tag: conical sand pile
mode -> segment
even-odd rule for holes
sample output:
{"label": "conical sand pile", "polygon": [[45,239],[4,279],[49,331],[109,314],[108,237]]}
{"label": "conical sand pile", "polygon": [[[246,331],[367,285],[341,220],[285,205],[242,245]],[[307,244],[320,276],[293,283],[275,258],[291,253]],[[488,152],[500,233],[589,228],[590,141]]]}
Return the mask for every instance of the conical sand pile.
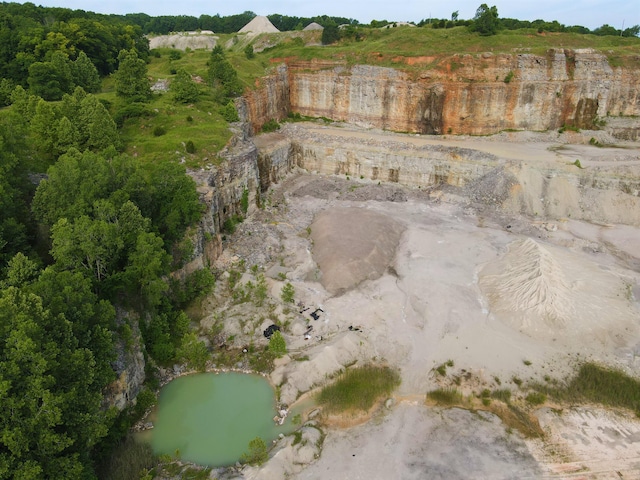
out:
{"label": "conical sand pile", "polygon": [[625,337],[638,330],[638,313],[625,291],[625,283],[606,269],[573,254],[551,247],[544,246],[532,239],[528,238],[511,244],[507,253],[503,258],[486,266],[480,274],[479,285],[489,302],[490,310],[495,317],[530,336],[576,343],[581,341],[622,344]]}
{"label": "conical sand pile", "polygon": [[255,34],[262,33],[275,33],[280,32],[270,21],[267,17],[263,16],[255,16],[249,23],[239,30],[239,33],[251,33]]}
{"label": "conical sand pile", "polygon": [[[500,312],[519,312],[532,315],[542,319],[551,327],[564,327],[574,311],[571,298],[571,288],[560,266],[551,253],[535,241],[529,238],[512,244],[506,256],[501,260],[500,273],[483,276],[479,284],[487,294],[493,311]],[[527,315],[523,320],[523,327],[530,327],[531,315]]]}

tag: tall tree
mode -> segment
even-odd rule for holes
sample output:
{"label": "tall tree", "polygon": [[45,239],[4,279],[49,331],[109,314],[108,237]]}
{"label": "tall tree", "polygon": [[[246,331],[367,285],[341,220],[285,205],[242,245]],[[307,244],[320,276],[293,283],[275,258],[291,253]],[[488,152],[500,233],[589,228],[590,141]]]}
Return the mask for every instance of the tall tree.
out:
{"label": "tall tree", "polygon": [[94,93],[99,92],[101,87],[101,80],[97,69],[93,63],[85,53],[81,51],[72,66],[73,78],[76,85],[83,88],[86,92]]}
{"label": "tall tree", "polygon": [[191,103],[197,101],[199,94],[199,89],[197,84],[193,80],[188,72],[183,69],[179,69],[176,75],[170,85],[170,90],[172,93],[175,101],[182,103]]}
{"label": "tall tree", "polygon": [[135,49],[129,50],[122,50],[118,57],[119,67],[115,74],[115,79],[116,95],[124,99],[129,102],[140,101],[147,101],[151,97],[151,93],[149,81],[147,77],[147,67],[145,61],[140,58]]}
{"label": "tall tree", "polygon": [[488,7],[488,4],[481,4],[476,11],[472,25],[472,30],[484,35],[492,35],[496,34],[499,26],[498,11],[496,6]]}

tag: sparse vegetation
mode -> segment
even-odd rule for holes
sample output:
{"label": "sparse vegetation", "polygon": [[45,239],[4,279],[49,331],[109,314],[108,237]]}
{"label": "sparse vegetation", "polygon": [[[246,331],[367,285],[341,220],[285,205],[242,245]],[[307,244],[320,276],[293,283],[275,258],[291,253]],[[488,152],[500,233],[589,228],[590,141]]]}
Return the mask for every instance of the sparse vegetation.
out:
{"label": "sparse vegetation", "polygon": [[497,389],[499,390],[495,390],[489,395],[494,399],[499,400],[505,403],[509,403],[511,398],[511,391],[508,389]]}
{"label": "sparse vegetation", "polygon": [[328,412],[334,413],[349,410],[357,410],[366,411],[372,407],[377,399],[389,395],[400,383],[400,376],[398,372],[386,366],[367,365],[362,367],[349,369],[344,373],[333,383],[323,388],[318,395],[317,400]]}
{"label": "sparse vegetation", "polygon": [[435,370],[440,376],[444,376],[446,375],[446,371],[448,367],[453,367],[454,365],[454,361],[450,359],[445,362],[439,365],[435,368]]}
{"label": "sparse vegetation", "polygon": [[281,298],[283,302],[288,303],[294,303],[295,298],[295,289],[293,285],[289,282],[287,282],[283,287],[281,291]]}
{"label": "sparse vegetation", "polygon": [[601,366],[593,363],[586,363],[581,365],[576,375],[565,383],[558,385],[553,383],[535,384],[532,387],[539,392],[547,395],[559,401],[574,403],[583,402],[593,402],[608,406],[629,408],[640,415],[640,380],[632,377],[619,370]]}
{"label": "sparse vegetation", "polygon": [[541,405],[545,403],[547,398],[545,394],[540,392],[535,392],[528,394],[525,398],[526,401],[532,405]]}
{"label": "sparse vegetation", "polygon": [[446,406],[456,405],[463,402],[463,396],[457,389],[453,388],[443,388],[434,390],[427,393],[427,398],[435,402],[439,405]]}

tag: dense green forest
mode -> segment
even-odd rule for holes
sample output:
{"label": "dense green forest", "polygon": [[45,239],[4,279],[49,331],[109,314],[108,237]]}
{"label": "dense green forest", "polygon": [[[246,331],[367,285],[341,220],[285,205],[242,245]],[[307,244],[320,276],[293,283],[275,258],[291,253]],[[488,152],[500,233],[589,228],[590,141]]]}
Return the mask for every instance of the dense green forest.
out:
{"label": "dense green forest", "polygon": [[[212,276],[200,275],[185,284],[169,280],[167,274],[190,254],[181,242],[188,227],[198,221],[203,211],[193,181],[185,173],[185,167],[174,161],[143,162],[126,153],[120,127],[152,99],[147,75],[148,43],[139,27],[119,19],[26,5],[4,4],[0,10],[0,71],[3,108],[0,112],[0,408],[5,412],[0,419],[0,478],[43,479],[95,478],[98,466],[131,423],[134,411],[117,412],[103,407],[103,389],[115,379],[116,342],[131,348],[132,322],[138,319],[147,357],[160,365],[172,363],[190,321],[180,309],[199,288],[211,284]],[[110,74],[116,89],[111,101],[97,97],[104,77]]]}
{"label": "dense green forest", "polygon": [[[0,3],[0,410],[0,479],[96,478],[100,465],[140,411],[131,409],[121,413],[103,407],[103,389],[115,378],[116,344],[131,348],[133,325],[138,319],[148,365],[169,365],[176,361],[183,338],[188,338],[189,320],[181,308],[214,282],[208,269],[181,282],[169,280],[169,273],[189,259],[193,248],[185,235],[203,214],[194,183],[186,174],[183,162],[199,154],[212,159],[228,138],[228,122],[238,119],[232,100],[263,72],[270,55],[281,55],[284,49],[255,55],[252,49],[230,53],[218,47],[211,52],[150,51],[145,34],[202,29],[223,33],[235,33],[256,15],[252,11],[224,18],[217,15],[154,17],[143,14],[103,15],[77,10],[39,7],[32,4]],[[386,41],[385,21],[374,22],[363,36],[353,34],[359,23],[351,19],[323,16],[307,18],[271,15],[270,19],[280,30],[298,30],[316,20],[336,36],[330,42]],[[498,17],[491,9],[491,28],[533,28],[563,31],[557,22],[526,25]],[[152,93],[149,80],[150,65],[173,80],[166,94]],[[464,22],[452,16],[452,20],[429,20],[422,24],[431,28],[467,27],[478,32],[479,18]],[[602,27],[601,34],[637,35],[637,28],[612,32]],[[337,30],[339,24],[350,24],[350,28]],[[193,76],[206,78],[198,84]],[[153,386],[152,367],[148,376]]]}

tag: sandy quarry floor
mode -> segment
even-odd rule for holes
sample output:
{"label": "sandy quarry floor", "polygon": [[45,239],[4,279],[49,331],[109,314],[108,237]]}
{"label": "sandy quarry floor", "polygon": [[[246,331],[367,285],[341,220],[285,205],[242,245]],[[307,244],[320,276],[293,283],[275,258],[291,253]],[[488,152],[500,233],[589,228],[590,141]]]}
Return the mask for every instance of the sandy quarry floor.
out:
{"label": "sandy quarry floor", "polygon": [[[274,188],[271,207],[241,226],[238,237],[221,258],[222,263],[235,255],[268,268],[280,266],[296,289],[296,301],[324,310],[317,321],[302,312],[285,337],[291,351],[309,355],[308,362],[285,362],[271,375],[285,401],[291,401],[345,364],[380,360],[400,369],[402,380],[393,405],[375,415],[368,423],[345,429],[328,428],[322,454],[308,466],[269,467],[248,472],[248,478],[351,479],[405,479],[640,478],[640,421],[630,412],[614,412],[593,406],[542,408],[535,413],[545,436],[541,439],[527,439],[489,413],[425,406],[425,393],[461,377],[460,390],[467,395],[482,389],[511,388],[515,396],[523,392],[513,380],[565,379],[583,359],[612,365],[638,377],[640,373],[640,227],[599,225],[565,219],[553,220],[553,224],[483,212],[481,216],[471,207],[438,202],[426,193],[299,173]],[[480,142],[492,151],[528,160],[549,151],[538,143],[518,145]],[[444,378],[433,370],[448,360],[454,361]],[[307,323],[314,327],[310,341],[303,338]],[[272,292],[278,292],[283,283],[270,279]],[[625,149],[625,158],[640,151]]]}

